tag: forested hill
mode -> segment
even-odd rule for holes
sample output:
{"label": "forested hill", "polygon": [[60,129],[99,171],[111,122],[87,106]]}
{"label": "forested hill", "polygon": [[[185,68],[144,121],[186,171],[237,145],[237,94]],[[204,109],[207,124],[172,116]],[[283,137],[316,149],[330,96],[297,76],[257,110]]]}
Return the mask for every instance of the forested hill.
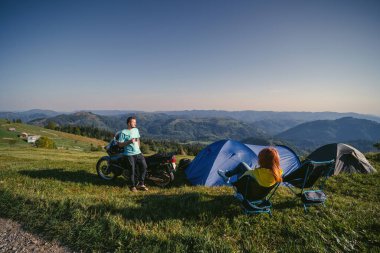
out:
{"label": "forested hill", "polygon": [[275,136],[276,137],[291,142],[301,149],[312,150],[322,145],[330,143],[341,142],[351,144],[363,151],[368,151],[374,149],[372,145],[380,140],[380,123],[368,120],[351,118],[350,116],[335,120],[320,120],[304,123]]}
{"label": "forested hill", "polygon": [[40,126],[46,126],[52,122],[60,126],[69,126],[67,125],[76,126],[87,126],[107,130],[111,130],[109,126],[114,125],[118,123],[119,119],[112,117],[102,116],[94,114],[90,112],[79,112],[71,114],[62,114],[57,116],[46,118],[48,117],[33,120],[28,123]]}
{"label": "forested hill", "polygon": [[[116,122],[125,115],[142,115],[147,118],[153,119],[160,118],[172,118],[186,119],[225,118],[232,119],[252,125],[256,128],[268,135],[275,135],[287,130],[299,124],[317,120],[333,120],[344,117],[352,117],[362,119],[372,120],[380,123],[380,117],[372,115],[353,113],[323,112],[286,112],[264,111],[255,111],[251,110],[243,111],[202,110],[169,111],[157,112],[127,111],[125,110],[93,110],[92,113],[102,117],[107,116],[107,121],[113,121],[112,124],[103,125],[99,122],[94,124],[104,128],[117,128],[120,126],[115,126]],[[0,112],[0,118],[12,120],[19,119],[23,122],[29,122],[38,119],[45,119],[53,117],[63,114],[70,116],[72,115],[81,114],[81,112],[73,113],[59,113],[54,111],[34,109],[22,112]],[[79,118],[71,117],[72,121],[76,121],[82,124]],[[64,116],[64,121],[68,120]],[[88,125],[88,122],[82,122]],[[59,119],[54,120],[59,121]]]}
{"label": "forested hill", "polygon": [[[253,125],[230,118],[188,118],[168,115],[161,113],[138,113],[134,115],[138,118],[138,127],[142,135],[148,138],[167,139],[185,141],[213,141],[223,139],[233,139],[240,140],[249,137],[265,138],[265,134]],[[94,114],[90,112],[80,112],[68,115],[61,115],[54,117],[34,120],[29,123],[40,126],[47,126],[51,121],[60,126],[72,125],[83,126],[90,126],[96,128],[105,129],[114,132],[121,129],[126,128],[126,120],[129,115],[102,116]]]}
{"label": "forested hill", "polygon": [[147,138],[154,139],[161,139],[181,141],[193,141],[210,142],[223,139],[233,139],[241,141],[246,140],[252,140],[256,143],[284,143],[304,151],[311,151],[320,146],[334,142],[342,142],[350,144],[365,152],[374,150],[373,144],[379,142],[380,138],[379,129],[380,123],[374,121],[349,117],[331,120],[318,120],[302,123],[302,120],[274,118],[252,122],[237,120],[231,117],[224,118],[220,117],[196,117],[193,115],[170,115],[163,113],[153,113],[141,112],[125,114],[107,115],[98,115],[91,112],[79,112],[71,114],[63,114],[52,117],[47,117],[31,121],[28,123],[40,126],[47,126],[50,122],[62,126],[77,126],[81,127],[86,126],[106,130],[113,133],[126,127],[126,120],[128,116],[135,115],[138,120],[138,127],[142,135]]}
{"label": "forested hill", "polygon": [[333,120],[344,117],[352,117],[360,119],[366,119],[376,121],[380,123],[380,117],[372,115],[355,113],[351,112],[346,113],[332,112],[299,112],[257,111],[252,110],[240,111],[207,110],[187,110],[183,111],[161,111],[168,115],[180,116],[195,117],[210,117],[231,118],[246,122],[254,122],[266,120],[293,120],[297,121],[304,122],[319,120]]}
{"label": "forested hill", "polygon": [[11,120],[15,120],[17,119],[22,121],[23,122],[27,122],[40,118],[47,118],[56,116],[61,114],[63,114],[58,112],[50,110],[46,110],[35,109],[31,110],[19,112],[3,111],[0,111],[0,118],[5,119]]}
{"label": "forested hill", "polygon": [[203,118],[212,117],[229,118],[248,123],[254,123],[255,127],[263,131],[269,135],[275,135],[287,130],[300,124],[317,120],[333,120],[345,117],[351,117],[359,119],[363,119],[372,120],[380,123],[380,117],[372,115],[354,113],[350,112],[346,113],[330,112],[288,112],[266,111],[256,111],[252,110],[240,111],[207,110],[206,110],[189,110],[185,111],[163,111],[163,113],[180,117],[186,117],[190,118],[199,117]]}

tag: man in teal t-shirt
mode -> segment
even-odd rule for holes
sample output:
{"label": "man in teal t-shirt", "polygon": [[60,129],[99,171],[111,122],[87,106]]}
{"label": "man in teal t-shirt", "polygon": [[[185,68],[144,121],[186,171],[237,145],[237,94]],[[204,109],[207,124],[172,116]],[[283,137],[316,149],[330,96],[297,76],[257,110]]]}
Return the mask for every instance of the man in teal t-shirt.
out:
{"label": "man in teal t-shirt", "polygon": [[[123,152],[125,163],[128,163],[131,169],[131,183],[130,190],[136,193],[137,189],[147,191],[148,189],[144,184],[147,166],[145,159],[141,152],[140,147],[140,136],[138,128],[136,128],[136,117],[129,117],[127,120],[127,129],[122,130],[118,141],[119,143],[119,147],[124,147],[124,154]],[[138,165],[139,173],[137,173],[139,181],[137,185],[135,180],[136,170],[136,165]]]}

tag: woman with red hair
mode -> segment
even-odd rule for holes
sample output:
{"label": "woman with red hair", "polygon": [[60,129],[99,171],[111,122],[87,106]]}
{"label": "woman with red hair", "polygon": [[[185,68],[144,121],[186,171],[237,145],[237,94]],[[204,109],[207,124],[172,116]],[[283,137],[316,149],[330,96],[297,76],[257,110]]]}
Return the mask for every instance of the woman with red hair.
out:
{"label": "woman with red hair", "polygon": [[224,172],[219,169],[218,173],[227,183],[230,177],[234,175],[243,174],[240,176],[238,181],[242,178],[247,175],[253,177],[261,187],[271,187],[277,183],[282,182],[282,175],[283,171],[280,167],[280,157],[278,152],[274,147],[269,147],[261,150],[258,156],[258,162],[259,168],[251,169],[246,163],[242,162],[234,169],[229,171]]}

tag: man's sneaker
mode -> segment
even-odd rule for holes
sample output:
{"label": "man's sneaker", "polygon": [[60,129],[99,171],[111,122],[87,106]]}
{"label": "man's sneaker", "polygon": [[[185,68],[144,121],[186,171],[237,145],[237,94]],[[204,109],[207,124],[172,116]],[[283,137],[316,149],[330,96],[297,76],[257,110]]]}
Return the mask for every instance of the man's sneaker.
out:
{"label": "man's sneaker", "polygon": [[148,191],[148,188],[143,184],[139,185],[138,185],[135,187],[139,190],[144,191]]}
{"label": "man's sneaker", "polygon": [[220,170],[217,171],[218,174],[220,174],[218,175],[222,177],[225,183],[229,183],[229,179],[231,179],[224,174],[227,172]]}
{"label": "man's sneaker", "polygon": [[130,191],[133,192],[137,192],[137,191],[136,187],[130,187]]}

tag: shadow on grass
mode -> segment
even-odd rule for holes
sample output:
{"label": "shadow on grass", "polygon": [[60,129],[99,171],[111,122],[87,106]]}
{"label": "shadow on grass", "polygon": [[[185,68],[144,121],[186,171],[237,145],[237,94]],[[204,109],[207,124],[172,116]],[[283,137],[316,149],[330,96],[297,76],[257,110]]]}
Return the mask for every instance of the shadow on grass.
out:
{"label": "shadow on grass", "polygon": [[166,195],[162,194],[148,195],[140,199],[136,200],[137,204],[129,207],[117,207],[112,204],[113,203],[93,205],[88,209],[97,212],[109,212],[115,215],[120,215],[127,220],[137,220],[145,222],[170,220],[177,219],[191,221],[200,221],[200,219],[206,219],[208,222],[216,217],[220,217],[231,218],[239,214],[241,214],[239,204],[232,196],[215,196],[206,194],[194,193],[186,193],[184,194],[180,194]]}
{"label": "shadow on grass", "polygon": [[282,202],[276,203],[273,204],[273,209],[275,210],[279,210],[292,209],[298,206],[299,207],[301,207],[302,206],[298,200],[294,199],[289,199],[285,201],[283,200]]}
{"label": "shadow on grass", "polygon": [[[56,168],[48,169],[43,168],[35,170],[23,170],[19,171],[19,174],[33,178],[42,179],[51,179],[58,180],[64,182],[70,182],[86,184],[116,186],[123,187],[127,187],[127,181],[120,176],[110,181],[106,181],[100,178],[96,175],[83,170],[74,171],[68,170],[61,168]],[[181,187],[185,185],[192,185],[187,181],[185,172],[181,171],[175,173],[175,177],[172,183],[165,188],[177,188]],[[156,186],[152,181],[146,180],[147,185]]]}
{"label": "shadow on grass", "polygon": [[61,168],[57,168],[49,169],[42,168],[35,170],[23,170],[19,171],[20,174],[26,176],[33,178],[40,179],[51,179],[58,180],[64,182],[71,182],[84,184],[101,185],[124,187],[126,186],[126,181],[121,178],[117,178],[109,181],[102,180],[96,175],[83,170],[73,171],[69,171]]}
{"label": "shadow on grass", "polygon": [[[142,223],[179,220],[191,223],[209,225],[217,217],[231,219],[242,212],[233,204],[232,196],[216,196],[207,194],[193,193],[176,194],[170,195],[159,194],[143,196],[139,195],[132,196],[129,207],[122,207],[116,206],[112,203],[100,203],[93,205],[85,205],[81,202],[70,200],[58,201],[39,198],[31,199],[0,189],[0,217],[10,218],[21,223],[26,230],[38,234],[47,240],[56,240],[73,250],[96,251],[114,251],[119,247],[118,242],[126,243],[122,248],[126,250],[137,246],[145,241],[160,248],[164,248],[156,252],[162,252],[165,247],[153,236],[146,237],[143,241],[133,230],[121,226],[115,223],[114,217],[120,216],[127,221],[135,221],[136,226]],[[205,238],[195,235],[183,235],[176,239],[178,245],[188,247],[196,241],[200,246],[205,244]],[[114,234],[114,241],[109,241],[106,235]],[[126,237],[136,239],[124,241]]]}
{"label": "shadow on grass", "polygon": [[[161,194],[147,195],[142,198],[136,200],[139,207],[123,208],[117,208],[111,204],[103,204],[90,207],[96,211],[101,211],[115,213],[122,215],[126,219],[149,221],[159,221],[167,219],[197,219],[201,214],[210,213],[213,215],[222,216],[228,214],[229,207],[239,206],[238,201],[231,195],[227,195],[215,196],[203,193],[187,193],[185,194],[175,194],[171,195]],[[84,184],[116,186],[121,187],[126,187],[126,181],[120,177],[110,181],[105,181],[101,179],[96,175],[83,170],[75,171],[69,171],[58,168],[52,169],[26,170],[19,171],[20,174],[28,177],[42,179],[52,179],[64,182],[71,182]],[[273,209],[280,210],[294,208],[299,204],[295,198],[288,201],[273,203]],[[177,178],[177,181],[174,181],[171,187],[179,187],[185,184],[184,172],[181,178]],[[226,216],[231,216],[231,213]]]}

